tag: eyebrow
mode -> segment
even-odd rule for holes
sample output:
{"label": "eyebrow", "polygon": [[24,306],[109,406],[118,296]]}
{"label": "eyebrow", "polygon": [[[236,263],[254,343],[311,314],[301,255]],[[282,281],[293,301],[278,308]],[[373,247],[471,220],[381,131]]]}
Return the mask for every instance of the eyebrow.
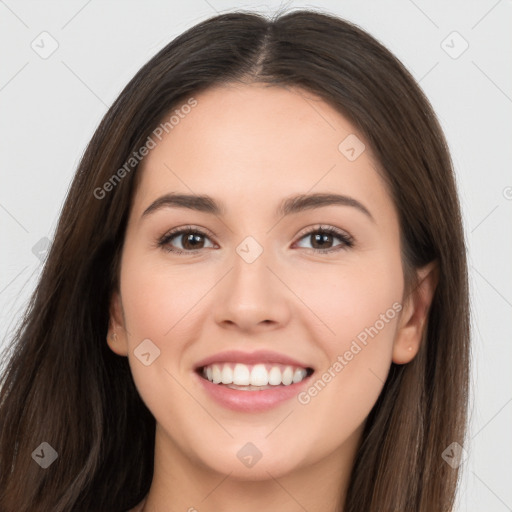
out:
{"label": "eyebrow", "polygon": [[[289,197],[283,200],[279,205],[276,211],[277,216],[285,216],[306,210],[334,205],[353,207],[363,213],[374,222],[376,221],[368,209],[360,202],[349,196],[330,193],[315,193],[313,194],[302,194]],[[226,210],[222,203],[216,201],[211,197],[207,195],[169,193],[160,197],[151,203],[143,212],[142,217],[144,217],[163,208],[183,208],[220,216],[224,216]]]}

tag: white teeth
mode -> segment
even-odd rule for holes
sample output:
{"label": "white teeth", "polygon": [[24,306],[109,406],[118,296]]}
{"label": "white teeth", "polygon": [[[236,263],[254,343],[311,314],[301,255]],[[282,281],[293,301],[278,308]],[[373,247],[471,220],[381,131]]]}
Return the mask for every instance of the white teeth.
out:
{"label": "white teeth", "polygon": [[222,378],[221,382],[224,384],[231,384],[233,381],[233,372],[232,368],[228,365],[224,365],[223,369],[222,370]]}
{"label": "white teeth", "polygon": [[282,380],[282,376],[281,371],[278,367],[274,367],[270,370],[269,377],[269,384],[272,385],[280,385]]}
{"label": "white teeth", "polygon": [[301,382],[300,381],[304,379],[303,370],[299,368],[298,368],[297,368],[293,376],[293,383]]}
{"label": "white teeth", "polygon": [[217,384],[221,382],[222,380],[222,375],[220,367],[218,365],[214,364],[212,367],[212,379],[213,383]]}
{"label": "white teeth", "polygon": [[203,376],[211,382],[215,384],[219,384],[239,386],[249,386],[247,390],[260,387],[266,389],[270,386],[287,385],[300,382],[306,377],[307,373],[305,368],[281,365],[259,364],[251,365],[227,363],[220,363],[207,366],[203,370]]}
{"label": "white teeth", "polygon": [[288,366],[287,366],[284,371],[282,375],[282,384],[286,385],[290,385],[292,383],[293,379],[293,371],[292,367]]}
{"label": "white teeth", "polygon": [[233,376],[232,383],[238,385],[250,385],[250,373],[249,369],[246,365],[240,364],[236,364],[233,372]]}
{"label": "white teeth", "polygon": [[268,385],[269,376],[264,364],[256,364],[252,369],[250,377],[250,384],[254,386],[264,386]]}

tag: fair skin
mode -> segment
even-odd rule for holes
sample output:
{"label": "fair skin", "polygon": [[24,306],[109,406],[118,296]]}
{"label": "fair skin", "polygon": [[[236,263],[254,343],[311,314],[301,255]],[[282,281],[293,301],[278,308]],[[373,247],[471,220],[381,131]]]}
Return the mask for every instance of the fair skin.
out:
{"label": "fair skin", "polygon": [[[233,84],[211,88],[195,96],[198,103],[145,157],[129,218],[120,269],[120,290],[112,299],[110,348],[119,355],[127,356],[136,386],[157,422],[154,475],[144,510],[215,512],[277,510],[284,512],[340,510],[366,418],[380,393],[392,362],[405,365],[416,356],[435,284],[431,266],[417,270],[422,284],[405,298],[397,212],[368,148],[352,162],[337,147],[351,133],[365,140],[341,114],[315,96],[302,90],[256,84]],[[262,413],[233,411],[214,402],[199,383],[193,367],[200,359],[233,348],[248,352],[266,348],[306,362],[315,370],[313,381],[319,379],[365,328],[372,326],[397,302],[402,308],[307,405],[294,398]],[[368,214],[355,206],[330,204],[278,217],[276,209],[281,201],[295,194],[334,193],[352,197],[367,209]],[[158,198],[170,192],[209,195],[225,209],[220,215],[180,207],[163,207],[143,216],[143,212]],[[169,252],[155,242],[171,229],[190,225],[205,233],[195,254],[182,234],[167,242],[167,247],[191,251],[184,254]],[[350,248],[334,234],[321,247],[339,249],[328,253],[316,249],[314,235],[319,225],[336,227],[355,241]],[[249,235],[264,249],[256,260],[248,264],[235,249]],[[147,367],[133,353],[146,338],[160,349],[160,356]],[[249,441],[261,451],[261,458],[252,468],[242,464],[236,453]]]}

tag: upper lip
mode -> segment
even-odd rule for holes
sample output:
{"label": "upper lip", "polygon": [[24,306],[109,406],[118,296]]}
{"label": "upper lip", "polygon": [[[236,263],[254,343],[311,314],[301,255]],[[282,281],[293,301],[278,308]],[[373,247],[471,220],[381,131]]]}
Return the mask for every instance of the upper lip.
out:
{"label": "upper lip", "polygon": [[195,367],[197,369],[216,363],[233,362],[231,363],[253,364],[262,363],[287,365],[292,366],[306,368],[311,368],[309,365],[283,354],[266,350],[260,350],[252,352],[246,352],[235,350],[231,350],[218,353],[208,357],[198,362]]}

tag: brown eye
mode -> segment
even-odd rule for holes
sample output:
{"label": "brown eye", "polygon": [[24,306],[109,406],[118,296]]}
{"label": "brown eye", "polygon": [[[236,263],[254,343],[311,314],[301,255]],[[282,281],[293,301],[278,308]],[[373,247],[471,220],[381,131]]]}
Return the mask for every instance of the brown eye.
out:
{"label": "brown eye", "polygon": [[[348,248],[353,246],[353,239],[347,234],[332,227],[324,227],[322,228],[317,228],[308,232],[302,236],[300,240],[308,240],[311,244],[311,250],[319,252],[330,252]],[[342,242],[334,245],[336,238]],[[304,247],[302,244],[298,246]]]}
{"label": "brown eye", "polygon": [[326,249],[328,245],[332,245],[333,243],[334,236],[330,234],[324,233],[316,233],[309,235],[312,242],[313,248],[318,249]]}
{"label": "brown eye", "polygon": [[186,234],[181,234],[180,236],[182,245],[184,249],[191,250],[201,248],[204,244],[203,236],[199,234],[195,233],[188,233]]}
{"label": "brown eye", "polygon": [[[159,246],[170,252],[174,252],[179,254],[188,252],[193,253],[198,250],[209,247],[213,247],[213,245],[210,241],[211,246],[205,246],[205,242],[210,239],[206,234],[201,231],[196,229],[185,228],[170,232],[162,237],[158,243]],[[174,244],[178,244],[177,248]]]}

